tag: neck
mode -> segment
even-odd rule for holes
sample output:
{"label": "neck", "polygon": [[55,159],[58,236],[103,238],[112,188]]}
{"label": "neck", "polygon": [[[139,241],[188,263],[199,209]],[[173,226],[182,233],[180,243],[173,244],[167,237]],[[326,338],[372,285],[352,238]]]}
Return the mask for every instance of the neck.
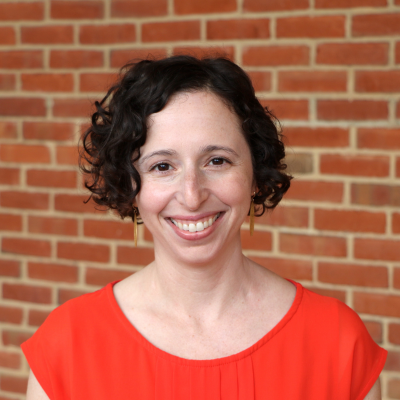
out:
{"label": "neck", "polygon": [[149,291],[148,293],[157,304],[162,304],[164,308],[180,315],[202,319],[213,320],[218,319],[239,301],[243,301],[250,289],[250,275],[249,260],[241,254],[240,237],[238,245],[231,247],[236,250],[221,254],[215,259],[199,264],[189,264],[170,257],[165,257],[157,251],[157,246],[155,246],[155,261],[150,266],[146,267],[148,275]]}

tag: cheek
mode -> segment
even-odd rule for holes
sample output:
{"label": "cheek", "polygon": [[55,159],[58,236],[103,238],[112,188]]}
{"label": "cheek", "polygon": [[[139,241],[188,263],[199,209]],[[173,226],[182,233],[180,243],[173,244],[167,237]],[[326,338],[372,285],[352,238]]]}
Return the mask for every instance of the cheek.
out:
{"label": "cheek", "polygon": [[170,193],[166,191],[160,189],[159,185],[153,185],[147,181],[142,187],[139,193],[136,197],[136,201],[139,209],[140,214],[146,217],[149,213],[154,214],[160,212],[168,203]]}

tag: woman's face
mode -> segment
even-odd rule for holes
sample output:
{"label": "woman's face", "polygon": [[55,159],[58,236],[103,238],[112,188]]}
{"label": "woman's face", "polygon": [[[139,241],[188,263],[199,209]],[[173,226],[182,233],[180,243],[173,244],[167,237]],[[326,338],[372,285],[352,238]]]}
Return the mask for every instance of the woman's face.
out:
{"label": "woman's face", "polygon": [[250,150],[241,130],[239,119],[216,95],[205,91],[191,93],[181,93],[174,96],[163,110],[150,116],[146,143],[141,149],[141,157],[135,164],[141,176],[142,186],[136,200],[142,220],[153,235],[156,256],[165,256],[192,264],[204,264],[224,254],[229,254],[240,245],[240,227],[249,210],[252,195],[254,191],[252,163]]}

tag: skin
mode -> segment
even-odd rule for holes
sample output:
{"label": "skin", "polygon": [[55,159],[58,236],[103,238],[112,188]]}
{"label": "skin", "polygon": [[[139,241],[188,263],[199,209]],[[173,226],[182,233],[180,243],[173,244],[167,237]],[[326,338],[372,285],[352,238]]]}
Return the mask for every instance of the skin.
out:
{"label": "skin", "polygon": [[[237,353],[249,347],[260,339],[279,322],[289,309],[295,296],[295,289],[292,284],[243,256],[241,248],[240,228],[249,210],[252,195],[257,189],[254,184],[250,150],[242,133],[237,116],[214,94],[207,92],[177,94],[162,111],[151,116],[147,141],[141,149],[141,157],[135,165],[141,175],[142,187],[135,201],[144,222],[153,235],[155,258],[153,263],[114,286],[114,295],[125,316],[146,339],[159,348],[180,357],[194,359],[214,359]],[[217,213],[221,215],[210,228],[199,233],[181,232],[170,220],[198,219]],[[28,400],[48,399],[31,373],[28,388]],[[380,399],[379,380],[365,399],[372,400]]]}

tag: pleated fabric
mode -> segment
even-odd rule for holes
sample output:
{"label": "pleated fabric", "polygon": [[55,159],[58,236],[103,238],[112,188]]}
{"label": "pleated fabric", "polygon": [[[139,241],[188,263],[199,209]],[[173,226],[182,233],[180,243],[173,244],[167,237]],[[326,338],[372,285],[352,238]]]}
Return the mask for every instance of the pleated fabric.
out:
{"label": "pleated fabric", "polygon": [[53,311],[38,330],[22,347],[29,364],[38,381],[51,400],[216,400],[363,400],[378,377],[384,365],[387,352],[374,343],[358,315],[338,300],[318,295],[295,283],[297,290],[296,297],[289,311],[276,326],[255,344],[239,353],[213,360],[193,360],[181,358],[161,350],[144,338],[126,318],[114,298],[112,284],[98,291],[70,301]]}

